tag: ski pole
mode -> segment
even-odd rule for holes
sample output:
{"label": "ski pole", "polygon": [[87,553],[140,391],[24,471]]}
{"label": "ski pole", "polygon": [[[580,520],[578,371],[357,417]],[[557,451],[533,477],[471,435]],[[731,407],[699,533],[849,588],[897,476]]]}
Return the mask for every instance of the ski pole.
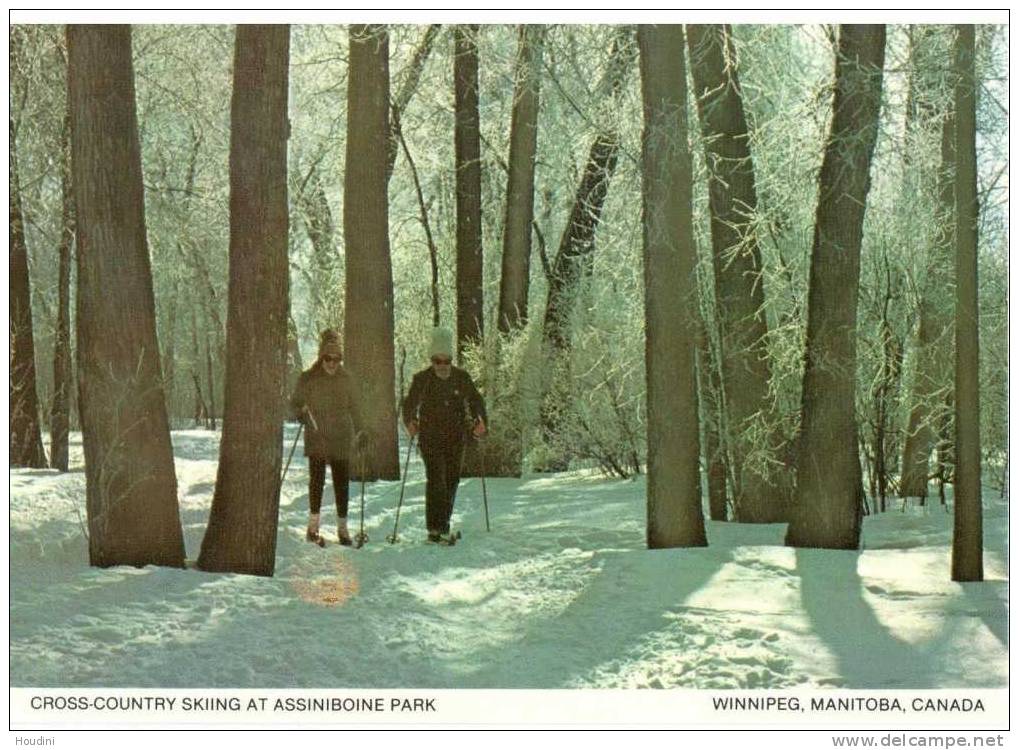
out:
{"label": "ski pole", "polygon": [[361,449],[361,482],[360,505],[360,523],[359,532],[356,538],[356,548],[360,548],[369,540],[364,530],[365,500],[365,478],[367,467],[367,458],[366,451]]}
{"label": "ski pole", "polygon": [[481,452],[481,483],[482,487],[486,526],[486,531],[490,532],[489,512],[487,498],[487,491],[485,479],[486,471],[486,464],[485,460],[486,452],[486,441],[481,438],[479,447]]}
{"label": "ski pole", "polygon": [[299,428],[294,440],[285,465],[282,473],[276,495],[279,498],[285,478],[302,432],[304,426],[303,422],[299,424]]}
{"label": "ski pole", "polygon": [[387,541],[391,544],[395,544],[397,540],[397,533],[399,518],[403,500],[405,487],[411,454],[416,435],[412,435],[408,447],[407,456],[405,462],[398,503],[394,524],[394,529],[393,534],[387,537]]}

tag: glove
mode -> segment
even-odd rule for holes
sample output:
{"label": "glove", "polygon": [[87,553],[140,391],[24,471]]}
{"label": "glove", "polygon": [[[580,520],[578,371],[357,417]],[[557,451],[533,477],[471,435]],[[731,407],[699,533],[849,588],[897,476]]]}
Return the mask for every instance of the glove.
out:
{"label": "glove", "polygon": [[477,417],[474,424],[473,431],[473,436],[476,438],[480,438],[484,436],[487,432],[486,424],[483,418]]}

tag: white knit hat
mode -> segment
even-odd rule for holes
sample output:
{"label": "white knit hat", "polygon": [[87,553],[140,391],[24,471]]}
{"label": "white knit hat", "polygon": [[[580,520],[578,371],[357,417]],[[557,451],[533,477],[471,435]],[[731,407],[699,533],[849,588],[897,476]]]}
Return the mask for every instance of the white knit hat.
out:
{"label": "white knit hat", "polygon": [[443,327],[432,328],[428,352],[430,357],[445,355],[452,356],[453,344],[453,338],[450,330]]}

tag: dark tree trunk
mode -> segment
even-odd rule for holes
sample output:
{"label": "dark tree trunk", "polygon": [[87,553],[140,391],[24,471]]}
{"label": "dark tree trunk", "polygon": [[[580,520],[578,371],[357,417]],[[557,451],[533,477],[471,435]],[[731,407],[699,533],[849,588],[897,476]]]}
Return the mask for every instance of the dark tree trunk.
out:
{"label": "dark tree trunk", "polygon": [[42,443],[36,380],[35,354],[27,248],[21,209],[20,187],[17,166],[15,123],[12,118],[9,122],[9,138],[10,219],[9,230],[10,267],[9,329],[11,342],[9,423],[10,441],[9,461],[12,467],[26,467],[41,468],[46,466],[46,457]]}
{"label": "dark tree trunk", "polygon": [[457,293],[457,355],[461,362],[466,347],[480,342],[483,334],[483,267],[481,195],[480,123],[478,105],[478,76],[477,25],[455,27],[454,56],[455,116],[454,132],[456,175],[456,207],[457,229],[456,237]]}
{"label": "dark tree trunk", "polygon": [[592,261],[595,237],[611,178],[617,163],[619,142],[616,132],[599,135],[593,144],[552,269],[544,321],[544,340],[553,353],[562,354],[570,348],[570,325],[577,289],[585,269]]}
{"label": "dark tree trunk", "polygon": [[528,299],[531,246],[531,233],[534,214],[534,179],[537,141],[541,63],[543,47],[544,27],[535,25],[520,26],[511,123],[500,292],[498,325],[501,333],[509,333],[525,326],[528,318]]}
{"label": "dark tree trunk", "polygon": [[196,315],[193,308],[190,317],[191,326],[192,348],[193,352],[191,374],[195,392],[194,409],[194,426],[208,427],[208,407],[202,392],[201,381],[198,370],[201,353],[198,340]]}
{"label": "dark tree trunk", "polygon": [[350,39],[344,216],[344,232],[346,255],[345,336],[347,365],[363,393],[363,412],[367,426],[375,438],[375,453],[368,472],[372,477],[398,480],[400,473],[396,428],[395,367],[392,271],[388,231],[387,146],[389,134],[389,41],[385,27],[355,25],[350,27]]}
{"label": "dark tree trunk", "polygon": [[225,402],[219,464],[209,523],[198,561],[200,569],[270,576],[274,572],[282,449],[282,430],[289,294],[287,177],[289,25],[239,25],[236,32],[233,92],[231,110],[230,181],[230,245]]}
{"label": "dark tree trunk", "polygon": [[955,139],[957,162],[955,188],[956,210],[955,393],[955,503],[951,577],[953,581],[983,581],[982,547],[983,543],[981,492],[980,442],[978,265],[978,211],[976,149],[976,122],[975,29],[973,25],[958,25],[954,58],[955,76],[954,108],[956,115]]}
{"label": "dark tree trunk", "polygon": [[698,403],[696,387],[697,292],[695,275],[696,255],[692,231],[692,165],[687,144],[686,89],[683,28],[679,25],[639,26],[638,35],[644,115],[643,152],[643,211],[648,430],[647,545],[651,548],[706,545],[699,468]]}
{"label": "dark tree trunk", "polygon": [[71,190],[70,159],[70,114],[65,117],[61,141],[61,235],[58,250],[58,305],[53,366],[53,397],[50,416],[51,447],[50,456],[51,467],[62,471],[68,471],[68,448],[70,413],[71,377],[70,312],[71,256],[75,232],[74,225],[73,195]]}
{"label": "dark tree trunk", "polygon": [[215,376],[213,334],[207,331],[205,338],[206,372],[208,396],[208,405],[209,411],[208,416],[210,429],[214,431],[217,429],[216,387]]}
{"label": "dark tree trunk", "polygon": [[153,564],[182,567],[185,553],[177,503],[177,487],[160,368],[150,263],[146,242],[142,175],[135,105],[130,26],[74,25],[67,27],[69,104],[71,114],[72,178],[77,220],[77,347],[80,409],[85,454],[90,563],[97,566]]}
{"label": "dark tree trunk", "polygon": [[788,489],[764,468],[768,463],[760,459],[747,461],[750,453],[779,449],[777,445],[768,446],[773,428],[767,418],[771,411],[768,394],[771,374],[762,262],[756,232],[757,195],[747,127],[735,62],[731,52],[728,26],[687,25],[690,62],[709,178],[709,203],[717,322],[719,327],[722,377],[730,475],[734,478],[733,501],[736,521],[769,523],[787,519],[789,502]]}
{"label": "dark tree trunk", "polygon": [[870,182],[869,172],[879,124],[885,39],[884,25],[844,25],[840,26],[835,73],[834,111],[819,180],[819,191],[809,283],[805,362],[797,472],[797,501],[785,540],[789,546],[858,549],[862,490],[855,415],[856,327],[863,219]]}

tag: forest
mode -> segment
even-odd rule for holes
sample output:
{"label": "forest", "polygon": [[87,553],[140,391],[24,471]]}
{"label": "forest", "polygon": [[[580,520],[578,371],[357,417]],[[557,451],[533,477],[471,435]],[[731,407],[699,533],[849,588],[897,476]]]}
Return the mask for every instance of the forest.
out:
{"label": "forest", "polygon": [[704,547],[706,521],[788,525],[783,543],[796,548],[858,550],[863,518],[930,504],[953,513],[951,580],[983,580],[983,505],[1007,493],[1008,28],[964,25],[79,26],[13,25],[10,29],[10,467],[68,469],[71,436],[81,432],[86,484],[82,522],[91,566],[186,565],[171,431],[196,429],[220,433],[218,465],[198,569],[272,576],[275,568],[287,398],[326,327],[343,332],[344,365],[366,386],[361,398],[374,439],[366,481],[398,482],[403,467],[397,409],[413,374],[425,364],[429,331],[440,323],[455,330],[458,363],[472,374],[488,404],[490,435],[466,455],[465,476],[512,477],[590,469],[617,480],[646,480],[646,547]]}

